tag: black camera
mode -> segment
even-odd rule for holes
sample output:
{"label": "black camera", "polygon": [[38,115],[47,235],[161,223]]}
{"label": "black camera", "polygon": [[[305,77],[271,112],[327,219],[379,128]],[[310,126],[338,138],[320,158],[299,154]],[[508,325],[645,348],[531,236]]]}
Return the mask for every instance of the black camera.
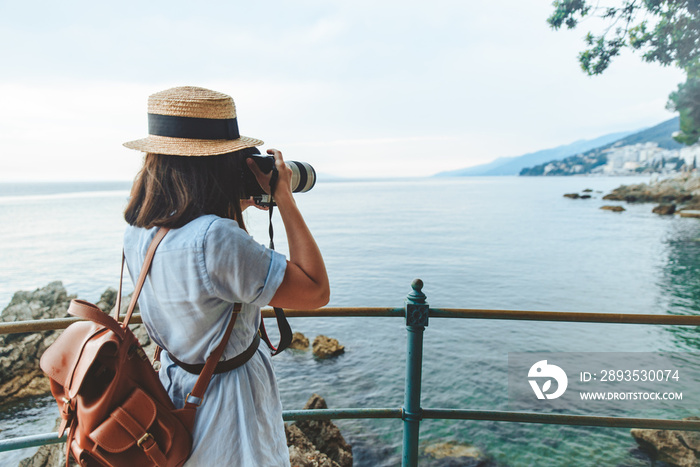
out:
{"label": "black camera", "polygon": [[[246,159],[251,158],[263,173],[274,172],[271,180],[276,180],[276,169],[273,156],[263,156],[258,153],[260,152],[256,150],[243,156],[242,161],[243,167],[241,171],[242,183],[243,190],[242,199],[248,199],[252,196],[257,205],[267,206],[274,205],[274,199],[263,190],[258,183],[254,175],[247,165]],[[291,184],[292,192],[297,193],[306,192],[310,190],[315,186],[316,180],[316,175],[315,171],[311,165],[305,162],[289,161],[285,161],[286,165],[292,170],[292,177]]]}

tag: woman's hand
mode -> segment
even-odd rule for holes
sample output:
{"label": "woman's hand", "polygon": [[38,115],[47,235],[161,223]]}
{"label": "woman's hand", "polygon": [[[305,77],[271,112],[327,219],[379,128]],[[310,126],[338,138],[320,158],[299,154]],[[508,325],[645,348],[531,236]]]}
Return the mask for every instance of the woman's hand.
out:
{"label": "woman's hand", "polygon": [[251,206],[264,211],[268,211],[270,209],[266,206],[262,206],[256,203],[252,196],[248,199],[243,199],[240,201],[241,207],[241,212],[245,211],[248,207],[252,207]]}
{"label": "woman's hand", "polygon": [[277,181],[273,194],[270,185],[272,170],[268,173],[263,173],[251,157],[246,160],[249,168],[256,178],[257,182],[266,193],[277,196],[282,195],[291,194],[291,187],[292,171],[284,162],[282,154],[279,150],[274,149],[270,149],[266,152],[273,156],[278,175]]}

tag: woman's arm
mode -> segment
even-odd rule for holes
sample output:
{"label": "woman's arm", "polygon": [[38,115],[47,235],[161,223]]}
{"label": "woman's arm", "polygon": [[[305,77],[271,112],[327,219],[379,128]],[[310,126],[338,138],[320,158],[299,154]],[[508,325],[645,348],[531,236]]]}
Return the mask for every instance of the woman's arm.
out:
{"label": "woman's arm", "polygon": [[[267,152],[273,155],[279,175],[275,189],[274,197],[284,224],[288,242],[290,255],[282,282],[269,304],[278,307],[295,308],[318,308],[327,304],[330,296],[330,287],[324,262],[321,253],[298,208],[293,197],[291,187],[292,171],[284,162],[280,151],[272,149]],[[248,165],[263,189],[269,193],[269,184],[270,174],[263,174],[252,160],[248,159]]]}

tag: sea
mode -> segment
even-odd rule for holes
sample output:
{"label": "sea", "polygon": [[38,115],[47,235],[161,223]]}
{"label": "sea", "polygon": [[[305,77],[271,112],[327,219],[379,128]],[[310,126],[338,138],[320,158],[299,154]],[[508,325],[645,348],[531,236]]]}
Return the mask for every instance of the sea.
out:
{"label": "sea", "polygon": [[[402,307],[414,279],[421,278],[430,307],[578,312],[696,315],[700,309],[700,219],[653,215],[651,204],[624,204],[625,212],[602,211],[603,195],[623,184],[649,182],[647,177],[468,177],[371,180],[320,180],[312,190],[295,196],[325,258],[332,290],[330,307]],[[70,294],[95,302],[106,288],[118,285],[122,237],[125,226],[122,214],[128,196],[129,182],[106,183],[34,183],[0,184],[0,304],[3,309],[17,290],[31,291],[60,279]],[[509,357],[516,353],[598,354],[604,360],[606,354],[664,352],[691,356],[700,351],[700,333],[693,327],[432,318],[424,334],[422,407],[509,411]],[[338,339],[346,352],[334,359],[318,360],[308,351],[288,351],[274,358],[284,409],[300,409],[314,392],[324,397],[330,408],[399,408],[403,405],[407,332],[403,318],[290,318],[292,328],[312,339],[321,334]],[[476,447],[497,466],[636,466],[651,465],[638,451],[629,429],[583,427],[483,421],[425,420],[420,427],[420,465],[462,465],[430,456],[433,447]],[[402,421],[394,420],[345,420],[336,422],[352,446],[356,466],[396,466],[401,462]],[[1,407],[0,439],[52,431],[58,413],[53,398],[43,397]],[[687,404],[617,404],[604,414],[591,405],[573,404],[569,414],[678,418],[700,415],[700,407]],[[268,243],[268,213],[250,208],[244,214],[250,233],[261,243]],[[287,243],[280,217],[273,215],[275,247],[286,254]],[[14,465],[34,452],[30,449],[1,454],[0,465]],[[568,199],[563,194],[590,190],[590,199]]]}

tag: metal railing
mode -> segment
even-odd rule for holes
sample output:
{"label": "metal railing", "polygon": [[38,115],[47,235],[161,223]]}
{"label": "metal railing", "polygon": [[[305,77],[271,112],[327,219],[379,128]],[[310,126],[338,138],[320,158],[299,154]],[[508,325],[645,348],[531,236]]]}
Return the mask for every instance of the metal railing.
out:
{"label": "metal railing", "polygon": [[[419,451],[419,432],[421,421],[428,419],[452,419],[620,428],[637,428],[700,431],[700,421],[537,413],[516,411],[478,410],[447,408],[422,408],[421,401],[423,335],[430,318],[490,319],[503,320],[665,325],[700,326],[700,316],[561,312],[475,309],[438,309],[430,308],[422,291],[423,282],[417,279],[411,285],[413,290],[407,296],[405,306],[400,308],[387,308],[365,307],[361,308],[329,307],[316,310],[285,310],[287,317],[404,317],[407,330],[406,371],[403,406],[396,408],[345,408],[283,411],[284,421],[347,419],[402,419],[403,426],[402,467],[417,467]],[[79,318],[56,319],[5,323],[0,323],[0,334],[34,332],[63,329]],[[0,452],[65,442],[65,438],[58,438],[56,432],[8,439],[0,441]],[[271,309],[263,309],[263,317],[271,318],[275,315]],[[141,323],[139,314],[132,316],[131,323]]]}

